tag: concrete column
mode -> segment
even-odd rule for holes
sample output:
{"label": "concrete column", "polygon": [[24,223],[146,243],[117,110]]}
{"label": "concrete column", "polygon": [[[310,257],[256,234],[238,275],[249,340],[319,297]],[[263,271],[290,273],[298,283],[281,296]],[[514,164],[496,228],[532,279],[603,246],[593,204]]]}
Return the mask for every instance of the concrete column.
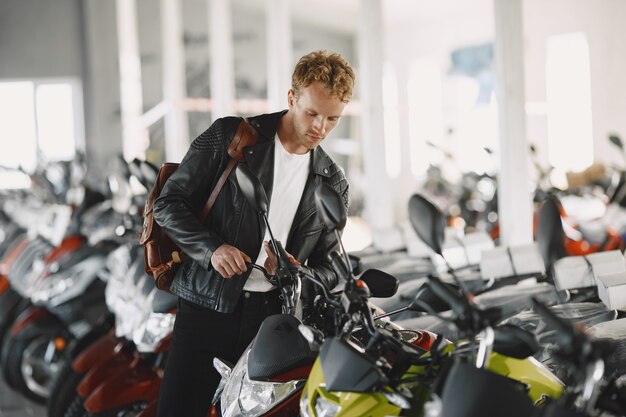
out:
{"label": "concrete column", "polygon": [[526,125],[524,83],[522,5],[522,0],[494,0],[495,14],[495,56],[498,82],[497,93],[499,108],[500,160],[500,169],[498,177],[498,200],[501,241],[503,245],[514,245],[530,243],[533,238],[533,212],[531,186],[529,172],[529,151],[526,135]]}
{"label": "concrete column", "polygon": [[395,214],[397,223],[404,223],[408,218],[408,201],[418,188],[418,183],[412,172],[411,165],[411,139],[410,125],[409,96],[408,92],[410,75],[410,63],[408,59],[396,60],[396,74],[398,85],[398,110],[401,156],[401,172],[397,181],[398,185],[395,189]]}
{"label": "concrete column", "polygon": [[187,96],[182,20],[181,5],[180,0],[161,0],[162,53],[163,83],[163,93],[164,101],[169,108],[164,118],[165,132],[165,154],[167,162],[179,162],[185,154],[189,145],[189,129],[187,113],[182,109],[182,100]]}
{"label": "concrete column", "polygon": [[231,0],[208,0],[209,20],[210,76],[210,86],[212,105],[212,120],[222,117],[232,115],[234,110],[235,90],[234,60],[233,45],[233,34],[231,20]]}
{"label": "concrete column", "polygon": [[361,0],[360,7],[358,42],[359,62],[357,84],[360,91],[361,113],[361,123],[364,175],[368,186],[365,192],[365,217],[372,229],[374,245],[381,250],[392,249],[397,245],[397,235],[394,230],[395,221],[393,207],[393,197],[385,165],[385,154],[382,80],[383,76],[383,33],[381,0]]}
{"label": "concrete column", "polygon": [[106,178],[110,162],[123,148],[121,124],[119,113],[120,91],[110,86],[119,84],[120,71],[110,70],[115,68],[115,63],[118,58],[118,49],[117,36],[110,36],[111,27],[116,21],[116,2],[102,2],[98,0],[88,0],[80,4],[83,9],[83,15],[85,74],[83,78],[85,112],[86,142],[86,152],[88,171],[88,180],[91,186],[100,186]]}
{"label": "concrete column", "polygon": [[266,5],[267,39],[267,85],[269,112],[278,111],[287,107],[287,93],[291,85],[292,65],[292,46],[291,25],[289,4],[290,0],[267,0]]}
{"label": "concrete column", "polygon": [[140,123],[143,107],[141,68],[139,50],[137,10],[135,0],[117,0],[116,4],[120,82],[120,99],[123,146],[123,154],[126,159],[130,160],[136,157],[143,158],[148,144],[148,132]]}

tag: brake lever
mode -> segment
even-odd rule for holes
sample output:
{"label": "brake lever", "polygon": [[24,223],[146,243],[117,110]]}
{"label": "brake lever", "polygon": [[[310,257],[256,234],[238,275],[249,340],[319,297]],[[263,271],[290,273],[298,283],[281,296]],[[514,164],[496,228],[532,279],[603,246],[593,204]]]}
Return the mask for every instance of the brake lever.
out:
{"label": "brake lever", "polygon": [[259,265],[253,263],[247,262],[246,261],[246,265],[250,268],[256,269],[263,273],[264,276],[268,282],[275,286],[278,286],[278,277],[275,275],[270,275],[265,268]]}

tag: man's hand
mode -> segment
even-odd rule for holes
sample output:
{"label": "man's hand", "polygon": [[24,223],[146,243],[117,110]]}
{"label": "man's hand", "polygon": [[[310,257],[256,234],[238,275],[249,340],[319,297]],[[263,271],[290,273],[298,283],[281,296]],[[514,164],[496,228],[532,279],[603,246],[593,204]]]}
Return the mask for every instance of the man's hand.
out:
{"label": "man's hand", "polygon": [[246,262],[251,263],[251,258],[243,252],[233,246],[227,244],[223,244],[214,251],[211,257],[211,264],[216,271],[224,278],[229,278],[244,273],[247,269]]}
{"label": "man's hand", "polygon": [[[264,241],[264,247],[266,252],[268,256],[264,264],[264,267],[267,271],[269,275],[275,275],[277,270],[278,264],[277,256],[274,253],[268,241]],[[291,262],[300,265],[300,264],[291,254],[287,253],[289,256]]]}

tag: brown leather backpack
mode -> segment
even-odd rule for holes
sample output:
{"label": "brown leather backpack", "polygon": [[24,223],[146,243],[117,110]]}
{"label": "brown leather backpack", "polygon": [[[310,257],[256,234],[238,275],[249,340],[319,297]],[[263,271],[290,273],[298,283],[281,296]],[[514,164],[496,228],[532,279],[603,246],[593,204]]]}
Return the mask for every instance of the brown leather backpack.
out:
{"label": "brown leather backpack", "polygon": [[[178,163],[164,163],[160,169],[156,180],[148,196],[143,213],[144,220],[143,227],[140,237],[140,243],[144,248],[145,271],[154,277],[158,289],[169,291],[173,279],[178,268],[182,262],[184,255],[180,248],[174,243],[154,220],[153,213],[153,203],[159,196],[166,181],[178,167]],[[256,131],[246,120],[242,119],[228,148],[228,153],[231,158],[226,168],[219,179],[198,217],[200,222],[204,223],[211,209],[228,177],[239,161],[243,160],[243,148],[255,144],[258,136]]]}

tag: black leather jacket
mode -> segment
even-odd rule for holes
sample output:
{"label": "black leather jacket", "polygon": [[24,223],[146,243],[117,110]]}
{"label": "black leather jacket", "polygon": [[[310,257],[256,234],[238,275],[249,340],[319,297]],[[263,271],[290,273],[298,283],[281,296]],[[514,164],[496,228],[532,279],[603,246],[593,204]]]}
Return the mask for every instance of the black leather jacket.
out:
{"label": "black leather jacket", "polygon": [[[253,258],[259,253],[266,228],[259,215],[248,205],[238,185],[234,173],[229,176],[204,225],[198,221],[198,214],[230,159],[226,150],[240,122],[239,118],[227,117],[215,121],[211,127],[194,140],[179,167],[168,180],[154,204],[154,219],[162,228],[180,247],[187,257],[179,269],[171,287],[172,292],[184,299],[220,312],[233,312],[245,283],[250,273],[250,269],[244,274],[225,279],[212,267],[210,260],[213,253],[223,242],[233,245]],[[330,288],[337,284],[337,277],[327,259],[327,254],[338,246],[334,234],[329,232],[318,218],[314,200],[314,191],[317,184],[326,181],[342,196],[347,208],[348,202],[348,184],[343,172],[321,148],[313,149],[310,173],[287,240],[284,244],[286,250],[303,264]],[[280,203],[271,201],[274,166],[274,139],[280,118],[284,115],[286,111],[249,118],[249,120],[259,133],[257,144],[244,149],[245,162],[258,177],[266,190],[270,205]],[[306,307],[312,302],[314,286],[304,281],[303,285],[302,300]]]}

